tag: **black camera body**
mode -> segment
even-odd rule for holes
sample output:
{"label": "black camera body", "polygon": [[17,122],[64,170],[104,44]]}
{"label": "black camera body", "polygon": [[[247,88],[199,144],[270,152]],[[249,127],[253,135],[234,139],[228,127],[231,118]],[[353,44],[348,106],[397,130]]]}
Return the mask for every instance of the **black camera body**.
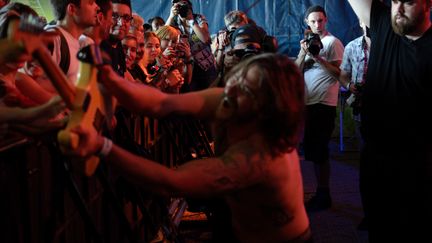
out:
{"label": "black camera body", "polygon": [[[235,30],[236,29],[232,30],[229,30],[225,28],[224,28],[218,32],[217,40],[219,45],[221,44],[225,46],[227,46],[231,44],[232,33],[233,34]],[[226,38],[224,43],[219,43],[219,36],[225,34],[226,34]]]}
{"label": "black camera body", "polygon": [[239,58],[243,60],[250,57],[254,56],[262,52],[261,51],[261,50],[254,45],[249,45],[245,48],[243,49],[236,49],[232,50],[234,55],[235,55]]}
{"label": "black camera body", "polygon": [[323,44],[322,43],[319,35],[310,31],[305,34],[305,41],[307,45],[308,50],[313,56],[317,56],[322,48],[323,48]]}
{"label": "black camera body", "polygon": [[178,3],[178,13],[182,18],[186,18],[188,14],[190,7],[189,3],[187,1],[177,0],[172,0],[172,4],[174,5],[174,4]]}

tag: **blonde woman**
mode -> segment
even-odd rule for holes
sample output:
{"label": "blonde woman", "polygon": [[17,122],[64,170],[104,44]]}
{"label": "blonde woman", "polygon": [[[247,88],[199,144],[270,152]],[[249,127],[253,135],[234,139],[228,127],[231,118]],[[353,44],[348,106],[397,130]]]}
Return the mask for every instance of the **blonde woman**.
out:
{"label": "blonde woman", "polygon": [[187,36],[183,36],[179,30],[171,26],[162,26],[155,32],[161,41],[161,49],[162,53],[161,58],[169,60],[180,72],[185,81],[185,83],[187,86],[191,83],[193,68],[193,59],[191,53],[189,42]]}
{"label": "blonde woman", "polygon": [[184,80],[182,76],[179,71],[174,67],[172,63],[167,61],[168,59],[164,58],[160,58],[161,52],[161,44],[160,40],[156,34],[152,32],[146,32],[144,35],[145,46],[144,47],[144,54],[143,58],[139,63],[139,65],[143,70],[146,76],[146,81],[151,85],[156,87],[165,92],[173,93],[174,92],[178,92],[180,86],[183,84]]}

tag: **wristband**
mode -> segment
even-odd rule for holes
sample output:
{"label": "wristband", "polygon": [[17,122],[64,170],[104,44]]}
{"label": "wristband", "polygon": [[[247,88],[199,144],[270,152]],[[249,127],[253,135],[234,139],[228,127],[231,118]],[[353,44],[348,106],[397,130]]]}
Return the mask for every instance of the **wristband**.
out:
{"label": "wristband", "polygon": [[192,64],[195,62],[193,61],[195,60],[191,59],[184,62],[186,64]]}
{"label": "wristband", "polygon": [[108,155],[111,151],[113,146],[113,142],[109,139],[105,137],[104,138],[104,139],[102,147],[98,154],[98,157],[104,158],[104,157],[108,156]]}
{"label": "wristband", "polygon": [[187,64],[191,64],[195,61],[194,60],[193,56],[191,56],[185,60],[184,63]]}
{"label": "wristband", "polygon": [[346,85],[346,89],[349,91],[350,90],[351,82],[350,82]]}

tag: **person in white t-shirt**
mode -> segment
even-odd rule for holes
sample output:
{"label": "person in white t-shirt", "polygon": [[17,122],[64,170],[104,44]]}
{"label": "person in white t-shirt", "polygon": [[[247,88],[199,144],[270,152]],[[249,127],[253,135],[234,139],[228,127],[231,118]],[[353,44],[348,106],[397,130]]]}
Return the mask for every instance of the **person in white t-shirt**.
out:
{"label": "person in white t-shirt", "polygon": [[[80,48],[79,38],[84,32],[86,28],[96,25],[98,18],[98,12],[99,8],[94,0],[82,0],[77,4],[70,0],[50,0],[55,16],[57,23],[54,25],[47,25],[45,28],[49,31],[57,31],[62,35],[54,39],[52,51],[52,57],[55,63],[59,65],[65,73],[71,86],[73,87],[77,81],[79,70],[79,62],[76,56]],[[55,93],[57,92],[48,78],[45,77],[38,80],[41,85],[50,92]],[[62,43],[62,36],[63,36],[66,42],[69,53],[69,57],[61,50],[66,50]],[[69,60],[64,60],[65,56]],[[64,62],[66,63],[66,65],[60,64]]]}
{"label": "person in white t-shirt", "polygon": [[343,57],[344,47],[340,40],[339,40],[326,30],[327,16],[323,7],[316,5],[307,9],[305,16],[305,21],[309,28],[305,33],[305,39],[300,41],[301,47],[296,63],[303,72],[305,81],[306,93],[306,115],[303,145],[304,147],[305,159],[313,162],[317,184],[316,194],[306,204],[307,211],[315,211],[330,208],[332,204],[329,187],[330,169],[328,145],[334,128],[339,87],[338,79],[340,72],[339,66]]}

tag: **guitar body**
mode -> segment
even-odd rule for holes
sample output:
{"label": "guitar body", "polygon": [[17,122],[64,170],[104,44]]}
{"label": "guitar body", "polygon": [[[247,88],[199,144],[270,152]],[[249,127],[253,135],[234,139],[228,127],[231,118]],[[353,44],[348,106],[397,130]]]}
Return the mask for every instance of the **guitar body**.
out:
{"label": "guitar body", "polygon": [[[97,45],[90,45],[81,49],[78,53],[77,57],[80,61],[80,69],[77,86],[70,88],[67,78],[58,65],[54,63],[47,48],[38,37],[53,33],[46,32],[37,17],[30,15],[22,15],[19,21],[11,21],[8,30],[8,39],[15,41],[30,40],[31,45],[27,45],[28,53],[32,53],[34,58],[38,60],[47,75],[71,112],[71,116],[66,128],[58,133],[58,140],[62,150],[73,149],[77,147],[79,143],[79,136],[71,132],[71,129],[79,125],[86,126],[94,126],[97,131],[101,131],[102,126],[106,121],[105,117],[108,115],[108,119],[112,117],[113,103],[112,97],[105,92],[101,84],[97,83],[97,65],[103,65],[102,53]],[[99,163],[99,158],[94,156],[83,161],[74,163],[74,168],[87,176],[93,175]]]}
{"label": "guitar body", "polygon": [[[58,133],[58,140],[61,145],[69,149],[75,149],[79,143],[79,136],[69,131],[73,128],[79,125],[86,127],[90,127],[93,126],[97,131],[101,131],[103,126],[112,113],[112,101],[111,96],[104,92],[103,86],[97,82],[97,69],[95,63],[90,63],[85,60],[81,60],[78,82],[75,88],[75,92],[74,107],[71,113],[70,119],[65,129]],[[99,159],[97,156],[93,156],[85,160],[74,163],[74,169],[77,169],[82,172],[87,176],[93,175],[99,163]],[[94,46],[88,46],[81,51],[78,55],[94,55],[94,53],[98,51],[98,47]],[[87,52],[86,54],[82,53]]]}

